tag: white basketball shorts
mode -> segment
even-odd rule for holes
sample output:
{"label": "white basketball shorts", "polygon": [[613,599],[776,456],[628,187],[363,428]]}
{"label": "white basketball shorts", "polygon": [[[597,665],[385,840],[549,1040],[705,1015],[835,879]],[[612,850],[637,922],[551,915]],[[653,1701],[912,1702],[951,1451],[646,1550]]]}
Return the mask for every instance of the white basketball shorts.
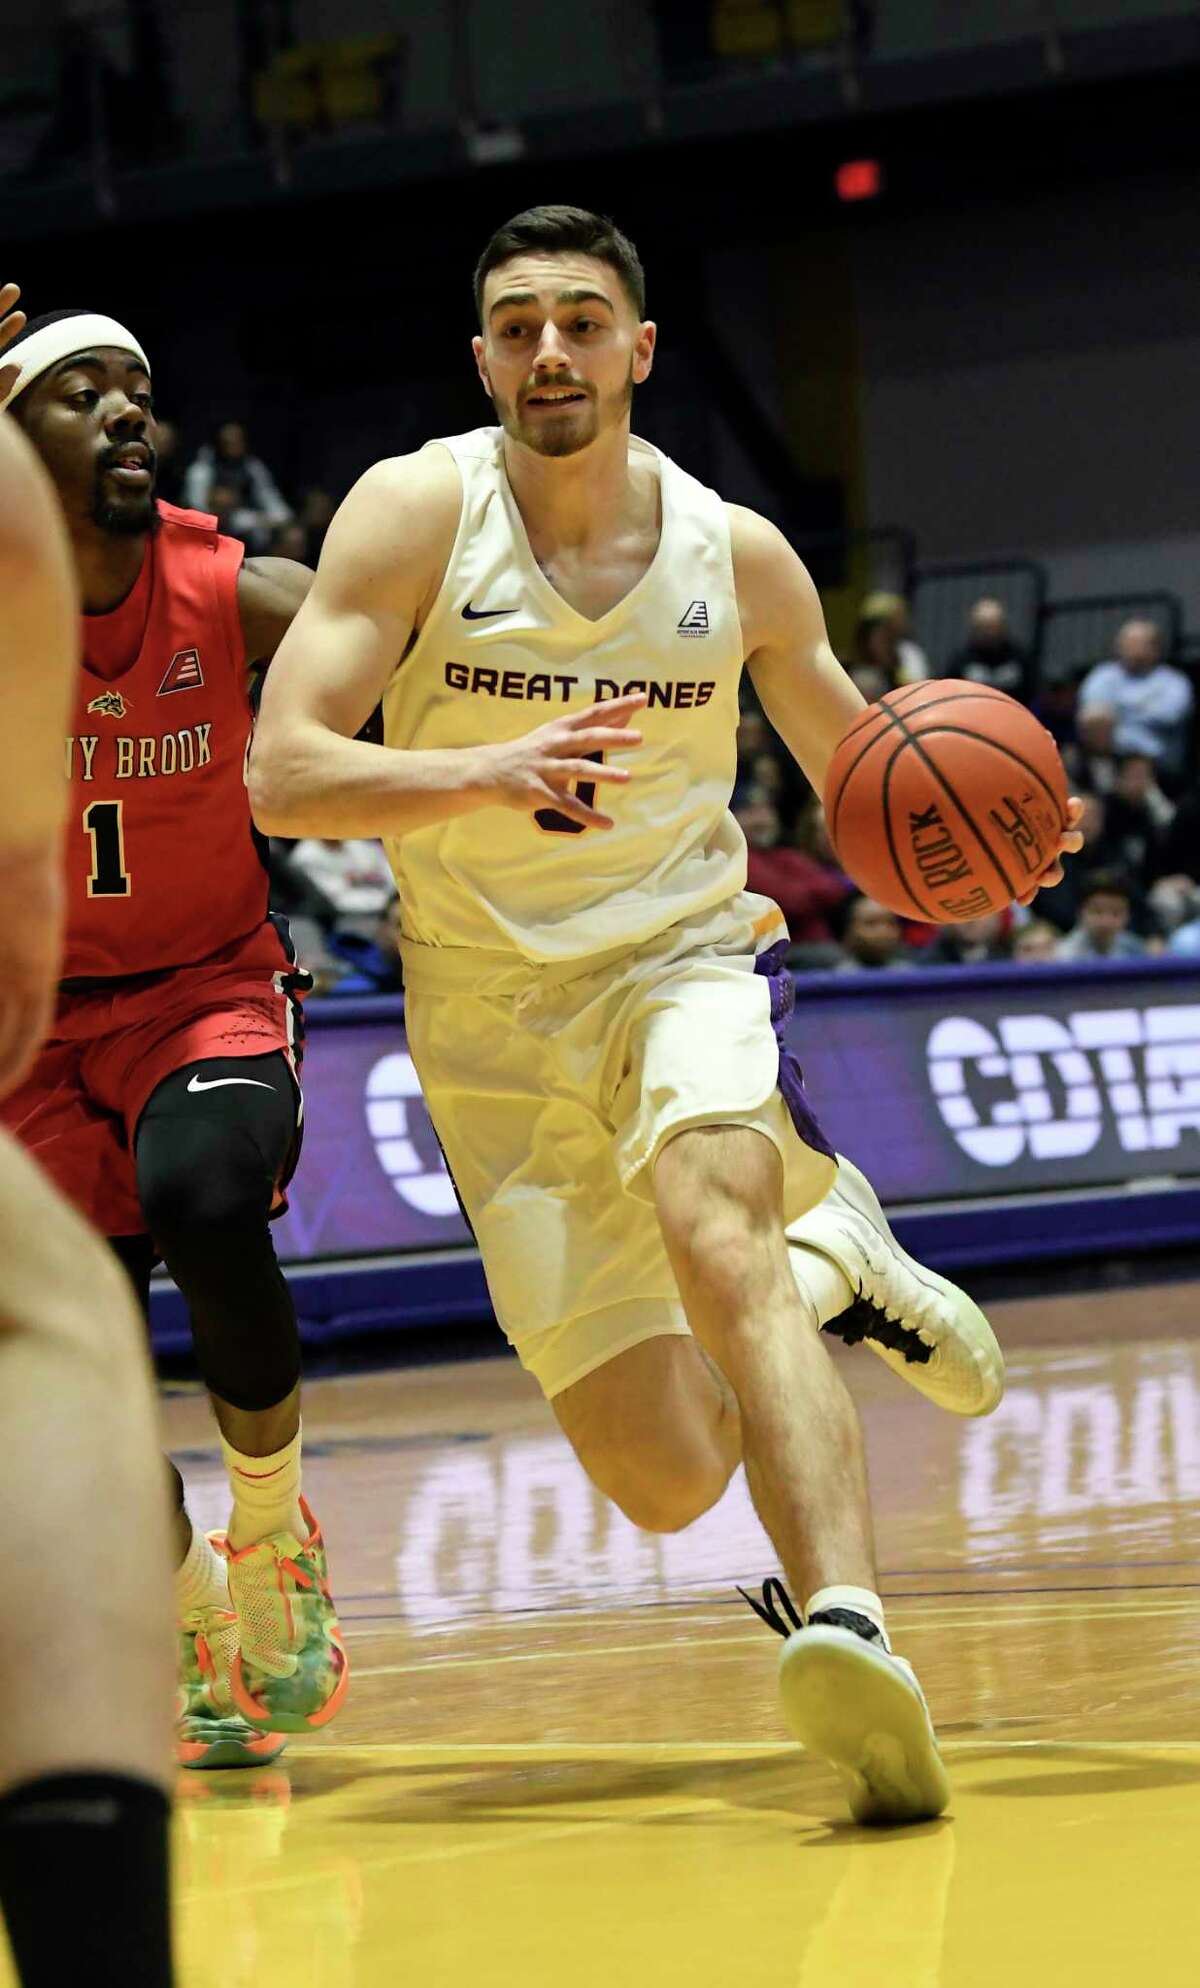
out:
{"label": "white basketball shorts", "polygon": [[636,947],[585,961],[534,965],[507,954],[403,944],[407,1037],[428,1109],[480,1249],[496,1314],[511,1344],[549,1399],[623,1351],[652,1336],[689,1331],[653,1207],[652,1168],[664,1143],[690,1126],[749,1125],[773,1142],[783,1160],[785,1221],[795,1221],[828,1192],[837,1162],[807,1103],[798,1067],[780,1040],[794,992],[782,960],[787,934],[779,910],[765,898],[743,894]]}

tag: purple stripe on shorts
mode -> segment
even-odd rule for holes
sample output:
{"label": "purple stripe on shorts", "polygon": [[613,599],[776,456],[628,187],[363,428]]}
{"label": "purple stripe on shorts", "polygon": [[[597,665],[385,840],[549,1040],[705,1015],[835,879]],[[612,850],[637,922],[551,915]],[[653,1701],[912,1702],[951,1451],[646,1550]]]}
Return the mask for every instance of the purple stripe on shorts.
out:
{"label": "purple stripe on shorts", "polygon": [[787,942],[780,942],[757,957],[754,971],[766,979],[770,993],[771,1019],[779,1050],[778,1085],[798,1135],[812,1149],[831,1158],[835,1157],[835,1150],[822,1130],[809,1103],[800,1065],[785,1041],[786,1029],[795,1004],[795,982],[785,964]]}

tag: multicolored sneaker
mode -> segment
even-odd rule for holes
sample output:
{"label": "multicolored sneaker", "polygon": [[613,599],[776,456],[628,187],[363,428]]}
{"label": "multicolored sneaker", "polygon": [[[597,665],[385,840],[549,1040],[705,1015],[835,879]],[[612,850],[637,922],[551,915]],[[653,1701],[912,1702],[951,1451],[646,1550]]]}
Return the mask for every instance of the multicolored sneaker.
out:
{"label": "multicolored sneaker", "polygon": [[231,1686],[232,1671],[238,1648],[237,1618],[233,1611],[207,1608],[186,1616],[180,1625],[178,1708],[176,1728],[176,1754],[179,1765],[188,1769],[241,1769],[263,1767],[276,1759],[286,1743],[249,1725],[234,1709]]}
{"label": "multicolored sneaker", "polygon": [[309,1533],[303,1543],[290,1533],[276,1533],[235,1553],[221,1534],[213,1542],[228,1562],[231,1603],[236,1613],[240,1648],[232,1664],[231,1685],[234,1706],[252,1726],[267,1732],[301,1732],[324,1726],[338,1711],[348,1688],[348,1662],[331,1595],[322,1533],[307,1504],[301,1499],[300,1510]]}

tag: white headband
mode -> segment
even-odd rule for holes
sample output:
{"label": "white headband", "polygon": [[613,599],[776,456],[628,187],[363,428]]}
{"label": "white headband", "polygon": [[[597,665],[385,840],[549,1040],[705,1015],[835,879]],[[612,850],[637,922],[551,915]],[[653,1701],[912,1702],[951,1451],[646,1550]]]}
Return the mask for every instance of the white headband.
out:
{"label": "white headband", "polygon": [[16,396],[50,368],[76,354],[98,347],[115,347],[136,357],[149,375],[149,364],[139,343],[119,322],[105,315],[87,313],[58,319],[23,338],[8,352],[0,351],[0,370],[11,363],[18,367],[17,381],[0,401],[0,411],[7,407]]}

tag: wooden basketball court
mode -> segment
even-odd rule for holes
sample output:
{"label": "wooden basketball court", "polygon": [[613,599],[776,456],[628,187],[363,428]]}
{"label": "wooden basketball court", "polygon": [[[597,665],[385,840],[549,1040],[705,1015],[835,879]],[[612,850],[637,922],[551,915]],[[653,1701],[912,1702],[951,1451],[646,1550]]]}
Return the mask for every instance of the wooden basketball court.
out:
{"label": "wooden basketball court", "polygon": [[[916,1662],[944,1742],[956,1792],[949,1820],[881,1835],[849,1825],[832,1776],[786,1740],[773,1683],[778,1646],[736,1595],[774,1568],[739,1474],[720,1508],[684,1535],[641,1536],[591,1491],[533,1388],[510,1359],[318,1381],[306,1396],[307,1488],[325,1527],[354,1670],[348,1706],[326,1735],[292,1743],[279,1767],[254,1774],[182,1775],[177,1830],[179,1941],[184,1988],[379,1988],[514,1983],[523,1988],[709,1988],[766,1979],[801,1988],[990,1988],[990,1984],[1194,1983],[1200,1964],[1200,1345],[1196,1287],[1161,1286],[995,1307],[1010,1359],[1009,1393],[994,1418],[965,1425],[939,1415],[861,1348],[844,1361],[866,1420],[882,1576],[894,1643]],[[205,1526],[224,1522],[226,1496],[205,1404],[178,1393],[166,1402],[170,1438]]]}

